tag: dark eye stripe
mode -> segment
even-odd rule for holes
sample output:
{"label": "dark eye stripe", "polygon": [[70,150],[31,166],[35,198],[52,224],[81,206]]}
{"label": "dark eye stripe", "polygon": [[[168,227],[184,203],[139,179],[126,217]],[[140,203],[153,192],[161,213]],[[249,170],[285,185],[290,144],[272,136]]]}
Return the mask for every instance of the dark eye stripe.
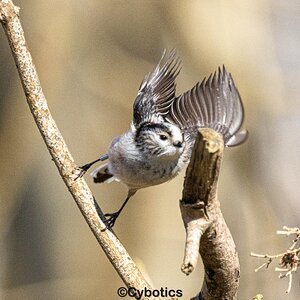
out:
{"label": "dark eye stripe", "polygon": [[146,123],[142,123],[139,129],[142,130],[146,130],[144,129],[148,130],[147,129],[156,131],[158,130],[163,131],[169,133],[169,128],[165,125],[162,123],[150,123],[144,122]]}
{"label": "dark eye stripe", "polygon": [[164,133],[168,134],[171,138],[172,134],[169,127],[162,123],[155,123],[145,122],[139,125],[141,126],[138,129],[137,127],[136,135],[136,139],[140,136],[142,132],[150,131],[155,132],[158,134],[163,133]]}

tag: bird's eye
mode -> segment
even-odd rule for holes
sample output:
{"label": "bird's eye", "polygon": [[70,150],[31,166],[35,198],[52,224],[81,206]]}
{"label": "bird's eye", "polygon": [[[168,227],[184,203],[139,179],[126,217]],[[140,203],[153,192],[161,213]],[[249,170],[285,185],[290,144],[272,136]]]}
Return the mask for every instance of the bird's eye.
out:
{"label": "bird's eye", "polygon": [[159,136],[161,140],[166,140],[169,138],[164,134],[160,134]]}

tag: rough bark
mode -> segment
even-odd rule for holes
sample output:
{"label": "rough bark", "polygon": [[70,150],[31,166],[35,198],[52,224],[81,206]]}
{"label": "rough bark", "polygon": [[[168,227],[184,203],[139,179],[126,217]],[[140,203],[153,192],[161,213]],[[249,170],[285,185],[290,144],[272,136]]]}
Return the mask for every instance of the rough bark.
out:
{"label": "rough bark", "polygon": [[238,257],[233,239],[223,217],[217,195],[218,180],[224,148],[224,143],[221,135],[211,129],[203,128],[199,132],[193,151],[192,157],[189,165],[187,169],[182,199],[180,205],[183,220],[186,230],[186,244],[184,260],[182,267],[182,271],[188,275],[193,271],[196,265],[198,257],[198,253],[200,253],[205,269],[204,279],[201,291],[194,299],[212,300],[221,299],[236,299],[239,282],[240,269]]}

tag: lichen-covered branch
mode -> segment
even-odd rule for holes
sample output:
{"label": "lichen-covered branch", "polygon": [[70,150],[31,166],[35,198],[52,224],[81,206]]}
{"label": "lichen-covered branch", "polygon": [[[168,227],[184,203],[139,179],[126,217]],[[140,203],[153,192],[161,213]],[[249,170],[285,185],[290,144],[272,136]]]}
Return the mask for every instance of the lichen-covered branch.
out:
{"label": "lichen-covered branch", "polygon": [[220,204],[217,197],[218,178],[223,154],[224,144],[222,136],[216,132],[207,128],[202,128],[199,132],[193,151],[190,163],[187,169],[182,199],[180,205],[183,220],[186,230],[186,243],[184,261],[182,267],[182,271],[188,275],[193,271],[196,265],[199,253],[200,253],[205,269],[204,279],[201,291],[194,299],[216,300],[217,299],[236,299],[239,282],[240,270],[238,256],[234,242],[230,232],[226,224],[220,209]]}
{"label": "lichen-covered branch", "polygon": [[114,267],[126,285],[141,290],[145,287],[151,289],[123,246],[113,233],[109,230],[105,230],[106,226],[100,218],[104,216],[98,208],[98,214],[93,196],[84,179],[74,180],[74,171],[76,166],[64,140],[54,120],[51,115],[30,53],[26,44],[24,33],[19,18],[19,8],[15,6],[11,0],[0,0],[0,20],[8,39],[24,90],[27,101],[35,121],[49,151],[58,169],[61,176],[96,238]]}

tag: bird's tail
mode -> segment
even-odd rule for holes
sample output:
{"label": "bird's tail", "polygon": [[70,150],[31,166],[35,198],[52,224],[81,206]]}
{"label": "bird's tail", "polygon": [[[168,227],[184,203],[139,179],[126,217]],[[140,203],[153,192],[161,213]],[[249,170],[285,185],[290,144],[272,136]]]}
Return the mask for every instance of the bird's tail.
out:
{"label": "bird's tail", "polygon": [[114,175],[110,174],[108,168],[108,163],[105,163],[94,170],[91,174],[91,175],[93,178],[95,183],[101,183],[106,182],[104,183],[109,183],[115,180],[117,180],[115,176],[114,178]]}

